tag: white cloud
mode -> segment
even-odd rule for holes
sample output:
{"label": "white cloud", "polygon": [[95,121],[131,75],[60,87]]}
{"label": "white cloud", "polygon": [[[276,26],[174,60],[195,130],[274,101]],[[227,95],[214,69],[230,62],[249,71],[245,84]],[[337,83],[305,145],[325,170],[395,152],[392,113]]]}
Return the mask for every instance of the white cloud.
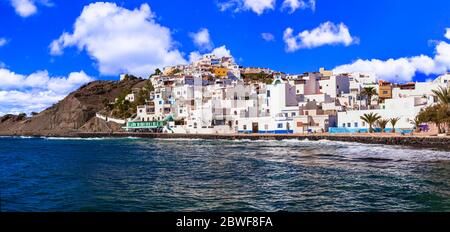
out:
{"label": "white cloud", "polygon": [[227,0],[223,2],[218,2],[217,5],[219,8],[221,12],[226,11],[230,9],[235,8],[235,12],[238,11],[239,11],[239,7],[242,3],[241,0]]}
{"label": "white cloud", "polygon": [[37,8],[33,0],[11,0],[11,3],[15,10],[17,14],[21,16],[22,17],[28,17],[36,13],[37,13]]}
{"label": "white cloud", "polygon": [[315,11],[316,9],[316,0],[309,0],[309,9],[310,7],[312,11]]}
{"label": "white cloud", "polygon": [[37,4],[42,5],[47,7],[51,7],[55,5],[54,4],[51,0],[10,0],[12,6],[15,10],[16,14],[20,16],[25,18],[33,15],[37,13],[38,11]]}
{"label": "white cloud", "polygon": [[213,49],[213,43],[209,35],[209,33],[207,29],[202,29],[197,33],[191,33],[191,37],[193,38],[194,44],[196,44],[200,49],[200,51],[194,51],[189,54],[189,62],[191,63],[199,60],[206,54],[213,54],[220,58],[225,56],[228,57],[232,57],[231,53],[229,49],[227,49],[225,45],[220,46]]}
{"label": "white cloud", "polygon": [[232,57],[231,52],[229,49],[228,50],[224,44],[223,46],[215,48],[211,53],[215,55],[220,58],[223,57]]}
{"label": "white cloud", "polygon": [[275,40],[275,36],[273,34],[269,33],[262,33],[261,36],[265,41],[270,42]]}
{"label": "white cloud", "polygon": [[7,44],[8,41],[4,38],[0,38],[0,47],[1,47]]}
{"label": "white cloud", "polygon": [[[276,0],[225,0],[218,3],[218,8],[219,6],[220,11],[224,11],[231,10],[234,12],[246,11],[250,10],[259,15],[261,15],[266,12],[275,9],[276,5]],[[281,10],[290,9],[289,12],[290,14],[294,13],[298,9],[305,9],[309,8],[313,11],[315,11],[316,5],[316,0],[284,0],[281,7]]]}
{"label": "white cloud", "polygon": [[23,112],[28,113],[33,112],[39,112],[62,99],[68,94],[80,86],[93,80],[92,78],[82,71],[69,73],[68,77],[50,77],[47,71],[38,71],[29,75],[18,74],[4,68],[0,68],[0,112],[4,114],[9,113],[19,113]]}
{"label": "white cloud", "polygon": [[[210,53],[207,54],[213,54],[220,58],[223,57],[232,57],[231,51],[228,49],[227,49],[225,45],[213,49]],[[204,54],[201,53],[197,51],[196,51],[189,53],[189,62],[194,62],[200,60]]]}
{"label": "white cloud", "polygon": [[272,10],[275,8],[276,0],[226,0],[228,1],[218,3],[218,5],[221,11],[225,11],[231,9],[235,9],[232,11],[237,12],[246,10],[250,10],[254,12],[259,15],[263,14],[265,11]]}
{"label": "white cloud", "polygon": [[265,12],[263,11],[274,9],[275,4],[275,0],[244,0],[244,8],[246,9],[250,9],[259,15],[260,15]]}
{"label": "white cloud", "polygon": [[193,40],[194,44],[202,50],[211,50],[213,47],[213,43],[212,43],[208,29],[204,28],[202,28],[196,33],[190,33],[190,36]]}
{"label": "white cloud", "polygon": [[336,25],[331,22],[325,22],[318,27],[310,31],[306,30],[296,35],[293,34],[293,28],[287,28],[284,32],[283,38],[286,45],[286,51],[291,52],[306,48],[313,48],[322,46],[327,45],[333,45],[342,44],[346,46],[349,46],[354,43],[358,43],[358,38],[352,37],[347,26],[342,23]]}
{"label": "white cloud", "polygon": [[284,1],[281,8],[282,10],[289,9],[289,13],[291,14],[295,12],[298,9],[305,9],[309,8],[313,11],[315,11],[315,8],[316,4],[315,0],[309,0],[308,2],[301,0],[284,0]]}
{"label": "white cloud", "polygon": [[427,75],[434,74],[441,74],[449,70],[450,70],[450,44],[443,42],[436,43],[435,52],[435,56],[431,57],[424,55],[409,57],[404,57],[396,59],[381,60],[377,59],[365,60],[359,59],[352,63],[336,67],[333,71],[337,73],[362,72],[371,73],[376,75],[380,79],[397,82],[407,82],[412,80],[416,73],[422,73]]}
{"label": "white cloud", "polygon": [[73,33],[63,33],[58,39],[53,41],[50,46],[51,54],[56,55],[62,54],[64,48],[68,47],[75,46],[80,50],[85,50],[97,63],[101,74],[106,75],[117,75],[121,73],[129,73],[145,77],[152,73],[156,68],[160,68],[171,65],[187,63],[180,51],[175,48],[170,29],[160,25],[155,20],[155,16],[148,4],[142,4],[139,9],[131,10],[118,6],[114,3],[97,2],[84,7],[82,13],[76,20]]}
{"label": "white cloud", "polygon": [[445,37],[450,40],[450,28],[447,28],[446,31]]}
{"label": "white cloud", "polygon": [[189,62],[192,63],[201,59],[202,58],[202,54],[200,52],[196,51],[192,52],[189,55]]}

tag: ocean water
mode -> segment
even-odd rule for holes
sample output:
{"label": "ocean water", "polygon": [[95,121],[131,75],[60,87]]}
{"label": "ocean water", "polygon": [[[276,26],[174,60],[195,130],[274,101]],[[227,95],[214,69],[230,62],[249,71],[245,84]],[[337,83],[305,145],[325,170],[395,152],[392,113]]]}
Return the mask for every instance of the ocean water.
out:
{"label": "ocean water", "polygon": [[286,140],[282,141],[230,141],[224,140],[108,138],[88,139],[9,137],[0,137],[0,211],[7,211],[149,211],[153,212],[168,211],[315,211],[450,211],[450,153],[445,151],[402,147],[339,142]]}

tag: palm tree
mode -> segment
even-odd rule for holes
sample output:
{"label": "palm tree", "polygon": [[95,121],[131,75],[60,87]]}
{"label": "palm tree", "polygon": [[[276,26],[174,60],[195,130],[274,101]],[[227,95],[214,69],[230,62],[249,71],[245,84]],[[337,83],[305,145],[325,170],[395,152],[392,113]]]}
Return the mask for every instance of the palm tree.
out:
{"label": "palm tree", "polygon": [[439,104],[448,105],[450,105],[450,86],[449,88],[445,88],[441,86],[441,87],[438,88],[440,89],[434,90],[431,91],[433,92],[435,97],[437,97]]}
{"label": "palm tree", "polygon": [[410,124],[414,125],[415,131],[417,133],[421,132],[420,131],[420,126],[422,122],[419,117],[420,116],[416,116],[414,119],[410,120],[409,119]]}
{"label": "palm tree", "polygon": [[377,125],[381,128],[381,133],[383,133],[384,132],[386,127],[389,122],[389,120],[387,119],[380,119],[377,121]]}
{"label": "palm tree", "polygon": [[[435,94],[434,95],[438,100],[438,105],[437,116],[443,125],[447,124],[447,131],[450,131],[450,87],[446,88],[445,88],[441,86],[438,90],[433,90],[431,91]],[[445,129],[443,129],[443,132],[445,132]]]}
{"label": "palm tree", "polygon": [[373,133],[373,127],[374,123],[381,119],[381,115],[380,117],[377,113],[372,113],[368,114],[365,114],[359,118],[362,120],[368,124],[369,124],[369,133]]}
{"label": "palm tree", "polygon": [[445,124],[444,120],[445,110],[443,106],[438,104],[439,105],[435,105],[427,107],[421,110],[418,115],[418,119],[423,122],[431,123],[435,124],[438,129],[438,133],[443,133],[445,130],[442,128],[442,124]]}
{"label": "palm tree", "polygon": [[368,97],[367,98],[367,105],[369,108],[370,109],[372,98],[375,95],[377,95],[376,89],[373,87],[366,87],[361,91],[361,95],[364,96]]}
{"label": "palm tree", "polygon": [[392,133],[396,133],[395,127],[398,122],[400,119],[401,118],[396,117],[398,118],[391,118],[390,121],[391,124],[393,129],[392,128]]}

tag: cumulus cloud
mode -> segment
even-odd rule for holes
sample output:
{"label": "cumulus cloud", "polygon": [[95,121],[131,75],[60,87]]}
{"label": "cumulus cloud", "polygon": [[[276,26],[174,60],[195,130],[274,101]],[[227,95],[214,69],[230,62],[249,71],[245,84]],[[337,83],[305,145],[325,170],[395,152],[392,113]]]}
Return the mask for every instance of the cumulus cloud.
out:
{"label": "cumulus cloud", "polygon": [[225,45],[218,47],[214,49],[211,53],[215,55],[220,58],[223,57],[232,57],[231,52],[229,49],[227,49]]}
{"label": "cumulus cloud", "polygon": [[265,11],[272,10],[275,8],[276,0],[226,0],[228,1],[223,1],[218,3],[218,5],[221,11],[225,11],[231,9],[235,12],[250,10],[254,12],[259,15],[263,14]]}
{"label": "cumulus cloud", "polygon": [[308,2],[301,0],[284,0],[284,1],[281,8],[282,10],[289,9],[289,13],[291,14],[295,12],[298,9],[305,9],[309,8],[314,11],[315,11],[315,8],[316,4],[315,0],[309,0]]}
{"label": "cumulus cloud", "polygon": [[202,28],[196,33],[190,33],[190,37],[192,38],[195,45],[202,50],[211,50],[213,47],[213,43],[212,43],[208,29],[204,28]]}
{"label": "cumulus cloud", "polygon": [[190,53],[188,58],[190,63],[200,60],[205,54],[213,54],[220,58],[225,56],[228,57],[232,57],[231,53],[229,49],[227,49],[225,45],[220,46],[213,49],[213,43],[210,37],[209,32],[207,29],[203,28],[199,32],[195,33],[191,33],[190,35],[197,47],[199,47],[200,51],[194,51]]}
{"label": "cumulus cloud", "polygon": [[81,14],[76,20],[74,26],[73,33],[64,33],[50,44],[51,55],[61,55],[66,47],[76,46],[81,51],[85,50],[97,63],[99,70],[102,75],[117,75],[123,73],[129,73],[145,77],[152,73],[157,68],[161,68],[167,66],[187,63],[181,52],[175,48],[170,29],[159,24],[155,20],[155,15],[151,10],[149,4],[142,4],[139,9],[131,10],[118,6],[114,3],[98,2],[85,6]]}
{"label": "cumulus cloud", "polygon": [[189,62],[192,63],[201,59],[202,58],[202,54],[200,52],[196,51],[192,52],[189,55]]}
{"label": "cumulus cloud", "polygon": [[261,36],[263,39],[264,40],[268,42],[274,41],[275,40],[275,36],[273,34],[269,33],[262,33]]}
{"label": "cumulus cloud", "polygon": [[1,47],[7,44],[8,41],[4,38],[0,38],[0,47]]}
{"label": "cumulus cloud", "polygon": [[[225,45],[213,49],[210,53],[206,53],[209,54],[213,54],[217,57],[219,58],[226,57],[232,57],[231,51],[228,49],[227,49]],[[189,62],[194,62],[200,60],[204,54],[201,53],[197,51],[196,51],[189,53]]]}
{"label": "cumulus cloud", "polygon": [[15,10],[17,14],[21,16],[22,17],[28,17],[36,13],[37,13],[37,8],[33,0],[11,0],[11,3]]}
{"label": "cumulus cloud", "polygon": [[90,77],[83,71],[70,73],[67,77],[50,77],[48,71],[38,71],[28,75],[17,74],[5,68],[0,68],[0,114],[13,113],[15,114],[22,113],[39,112],[62,99],[68,94],[84,84],[93,80],[94,79]]}
{"label": "cumulus cloud", "polygon": [[447,28],[446,31],[445,37],[450,40],[450,28]]}
{"label": "cumulus cloud", "polygon": [[341,22],[338,26],[331,22],[325,22],[318,27],[310,31],[306,30],[302,32],[295,36],[292,28],[287,28],[284,32],[283,39],[286,45],[286,52],[294,52],[300,49],[320,47],[326,45],[336,45],[340,44],[348,46],[359,41],[356,37],[352,37],[347,26]]}
{"label": "cumulus cloud", "polygon": [[50,7],[54,5],[52,1],[48,0],[10,0],[12,6],[15,10],[16,14],[20,16],[25,18],[33,15],[37,13],[38,11],[37,4],[45,6]]}
{"label": "cumulus cloud", "polygon": [[407,82],[412,80],[416,73],[422,73],[427,75],[434,74],[440,74],[444,73],[450,69],[450,44],[440,41],[442,42],[437,43],[435,49],[435,56],[431,57],[424,55],[409,57],[403,57],[395,59],[382,60],[376,59],[367,60],[359,59],[352,63],[343,65],[336,67],[333,71],[337,73],[362,72],[374,74],[380,79],[397,82]]}

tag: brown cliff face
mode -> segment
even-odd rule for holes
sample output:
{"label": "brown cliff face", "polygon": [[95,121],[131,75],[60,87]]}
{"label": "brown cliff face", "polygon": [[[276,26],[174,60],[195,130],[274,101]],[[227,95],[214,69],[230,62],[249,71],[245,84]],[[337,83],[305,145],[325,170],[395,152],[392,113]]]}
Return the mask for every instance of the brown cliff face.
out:
{"label": "brown cliff face", "polygon": [[77,132],[108,132],[120,130],[120,126],[112,123],[101,122],[95,118],[96,113],[105,108],[105,102],[113,102],[120,93],[126,90],[143,86],[146,80],[140,79],[129,79],[122,81],[95,81],[81,87],[53,106],[30,118],[23,117],[12,115],[6,115],[0,118],[0,135],[13,135],[58,136],[68,136]]}

